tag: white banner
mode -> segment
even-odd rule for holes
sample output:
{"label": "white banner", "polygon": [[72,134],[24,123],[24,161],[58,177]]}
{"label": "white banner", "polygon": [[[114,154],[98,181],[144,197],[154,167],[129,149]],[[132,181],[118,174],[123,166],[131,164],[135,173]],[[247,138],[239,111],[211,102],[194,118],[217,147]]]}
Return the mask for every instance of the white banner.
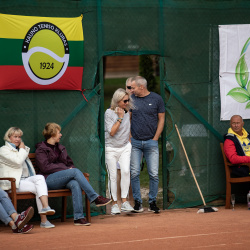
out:
{"label": "white banner", "polygon": [[250,48],[250,24],[246,24],[242,25],[220,25],[219,28],[220,56],[220,67],[219,71],[220,79],[220,86],[221,108],[221,120],[230,120],[231,116],[236,115],[241,115],[245,119],[250,119]]}

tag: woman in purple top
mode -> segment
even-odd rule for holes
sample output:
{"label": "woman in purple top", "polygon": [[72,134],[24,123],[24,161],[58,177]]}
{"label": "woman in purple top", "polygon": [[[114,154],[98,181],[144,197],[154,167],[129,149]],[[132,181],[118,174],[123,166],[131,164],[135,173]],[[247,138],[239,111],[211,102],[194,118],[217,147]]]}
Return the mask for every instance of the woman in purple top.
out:
{"label": "woman in purple top", "polygon": [[111,202],[111,200],[98,195],[87,180],[80,170],[75,167],[73,161],[68,155],[65,146],[59,144],[61,137],[62,137],[60,124],[52,123],[47,123],[43,131],[43,134],[46,140],[36,145],[36,164],[40,171],[40,174],[44,175],[49,190],[62,189],[66,188],[71,189],[72,195],[74,218],[74,225],[91,225],[84,217],[83,210],[82,193],[83,189],[91,203],[92,202],[95,202],[96,206],[104,206]]}

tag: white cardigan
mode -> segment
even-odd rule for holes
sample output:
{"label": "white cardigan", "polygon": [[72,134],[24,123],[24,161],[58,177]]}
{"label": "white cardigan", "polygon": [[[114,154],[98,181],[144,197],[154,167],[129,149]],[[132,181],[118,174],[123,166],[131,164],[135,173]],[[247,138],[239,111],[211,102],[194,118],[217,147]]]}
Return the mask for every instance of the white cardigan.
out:
{"label": "white cardigan", "polygon": [[[28,156],[30,149],[29,147],[25,146],[25,149],[21,148],[20,147],[19,151],[13,147],[6,141],[4,147],[3,145],[0,149],[0,177],[11,177],[16,179],[16,188],[20,188],[19,187],[20,180],[22,175],[23,167],[27,167],[26,166],[25,160],[27,160],[33,171],[35,174],[35,171],[31,162],[28,157]],[[0,186],[3,190],[7,190],[11,189],[11,185],[9,181],[5,180],[4,181],[0,181]]]}

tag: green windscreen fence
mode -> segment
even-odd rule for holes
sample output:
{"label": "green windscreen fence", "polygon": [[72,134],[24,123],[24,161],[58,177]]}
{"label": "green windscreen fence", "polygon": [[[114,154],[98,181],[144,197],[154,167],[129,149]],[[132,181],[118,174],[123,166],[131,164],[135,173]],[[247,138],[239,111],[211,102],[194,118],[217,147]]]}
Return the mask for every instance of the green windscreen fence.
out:
{"label": "green windscreen fence", "polygon": [[[20,0],[0,1],[0,13],[16,15],[58,17],[75,17],[83,15],[84,51],[84,70],[82,82],[82,87],[87,102],[80,91],[0,91],[0,135],[4,135],[5,131],[11,126],[19,126],[24,132],[23,140],[31,148],[31,152],[35,150],[35,144],[43,140],[42,129],[47,122],[55,122],[62,125],[62,142],[66,147],[76,166],[83,171],[90,173],[90,181],[95,190],[105,196],[105,168],[102,160],[104,143],[103,134],[103,91],[102,58],[106,56],[127,55],[158,55],[160,59],[160,72],[161,94],[166,104],[166,126],[161,138],[163,145],[162,159],[163,185],[163,208],[180,208],[201,205],[202,201],[190,171],[174,125],[178,126],[191,164],[206,202],[225,198],[225,176],[222,156],[219,145],[229,126],[229,122],[220,121],[219,58],[219,42],[218,25],[227,24],[250,24],[250,5],[249,1],[192,0],[188,1],[176,0],[126,0],[122,1],[112,0],[71,0],[36,1]],[[52,200],[50,205],[58,211],[62,208],[58,198]],[[68,215],[72,214],[72,204],[68,202]],[[104,211],[93,206],[91,211],[100,213]],[[26,206],[28,201],[21,201],[20,205]],[[245,127],[250,124],[246,120]]]}

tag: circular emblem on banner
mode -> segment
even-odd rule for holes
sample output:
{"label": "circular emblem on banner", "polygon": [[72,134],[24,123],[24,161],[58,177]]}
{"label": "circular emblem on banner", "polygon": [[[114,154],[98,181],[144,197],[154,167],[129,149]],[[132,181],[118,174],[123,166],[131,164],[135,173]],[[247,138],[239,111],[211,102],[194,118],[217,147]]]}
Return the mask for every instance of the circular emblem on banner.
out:
{"label": "circular emblem on banner", "polygon": [[51,84],[55,82],[61,78],[65,72],[67,68],[69,60],[69,48],[67,39],[63,32],[55,25],[51,23],[47,22],[39,22],[31,27],[27,33],[23,41],[22,54],[22,58],[24,67],[27,73],[32,80],[38,84],[43,85],[47,85]]}

